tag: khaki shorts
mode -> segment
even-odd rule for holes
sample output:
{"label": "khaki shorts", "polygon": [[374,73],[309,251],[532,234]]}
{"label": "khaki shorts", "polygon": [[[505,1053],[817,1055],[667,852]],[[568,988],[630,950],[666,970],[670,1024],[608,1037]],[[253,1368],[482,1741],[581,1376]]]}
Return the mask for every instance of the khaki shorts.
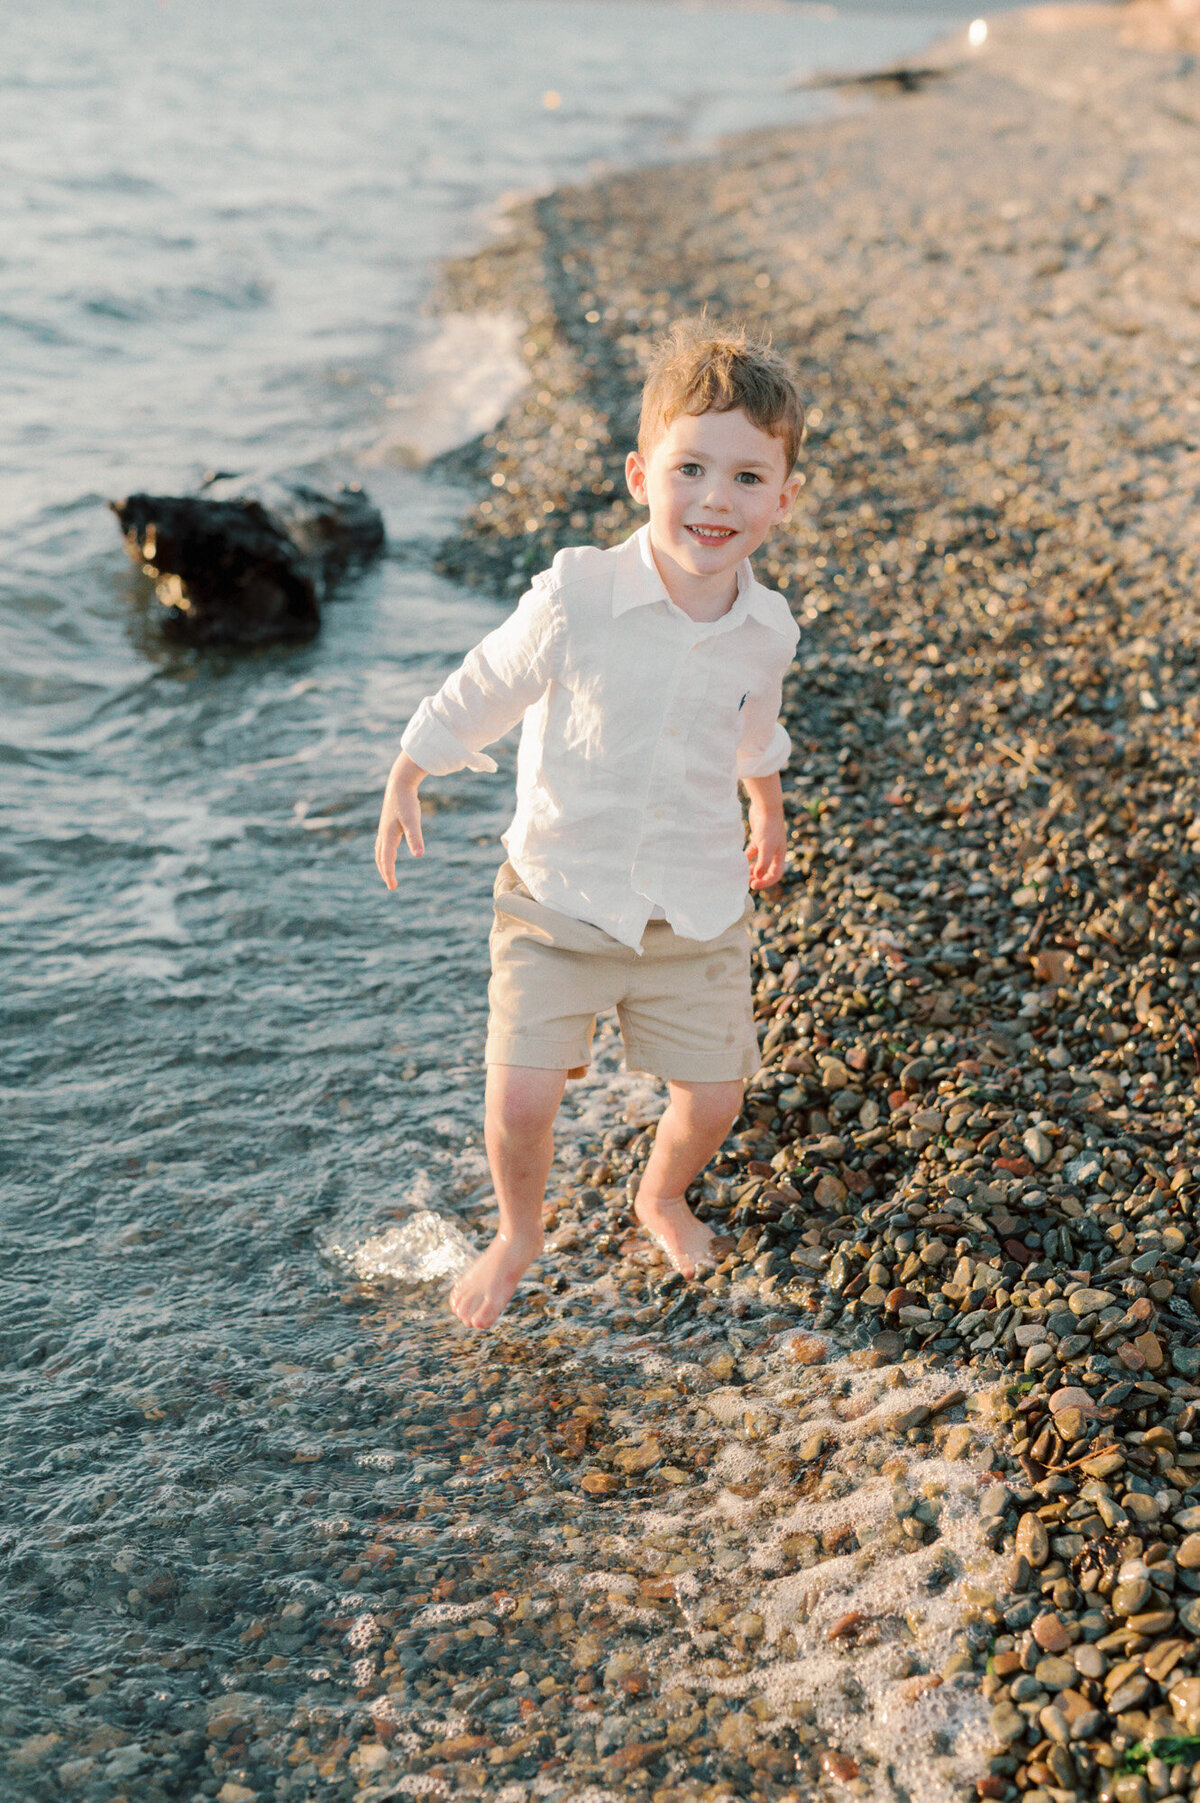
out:
{"label": "khaki shorts", "polygon": [[567,1072],[582,1077],[589,1063],[596,1014],[616,1007],[629,1068],[669,1080],[719,1083],[751,1077],[761,1063],[752,1010],[748,922],[754,907],[749,897],[742,918],[711,941],[683,939],[662,919],[647,923],[640,955],[595,926],[540,905],[507,862],[499,869],[494,888],[495,921],[490,936],[492,978],[489,984],[490,1015],[485,1061]]}

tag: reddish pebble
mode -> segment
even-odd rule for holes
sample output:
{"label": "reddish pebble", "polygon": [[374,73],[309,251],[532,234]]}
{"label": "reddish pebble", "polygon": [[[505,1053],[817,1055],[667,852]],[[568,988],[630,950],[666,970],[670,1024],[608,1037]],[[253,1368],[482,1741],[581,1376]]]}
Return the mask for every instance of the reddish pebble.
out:
{"label": "reddish pebble", "polygon": [[977,1796],[981,1799],[999,1799],[1004,1797],[1007,1789],[1007,1781],[1004,1777],[997,1775],[990,1775],[976,1779],[976,1788]]}
{"label": "reddish pebble", "polygon": [[792,1337],[787,1344],[787,1349],[795,1361],[805,1365],[812,1365],[824,1362],[828,1352],[828,1342],[818,1336],[800,1331]]}
{"label": "reddish pebble", "polygon": [[859,1776],[860,1768],[853,1758],[837,1749],[827,1748],[821,1752],[820,1763],[823,1772],[833,1780],[843,1783],[851,1782]]}
{"label": "reddish pebble", "polygon": [[1027,1158],[1014,1158],[1000,1157],[995,1160],[996,1166],[1018,1177],[1027,1177],[1033,1173],[1034,1167],[1031,1161]]}
{"label": "reddish pebble", "polygon": [[1072,1644],[1070,1636],[1060,1618],[1055,1613],[1048,1613],[1035,1620],[1032,1627],[1033,1638],[1043,1651],[1053,1654],[1062,1653]]}
{"label": "reddish pebble", "polygon": [[862,1611],[854,1611],[842,1617],[832,1625],[828,1633],[827,1638],[830,1642],[849,1637],[857,1632],[869,1619]]}

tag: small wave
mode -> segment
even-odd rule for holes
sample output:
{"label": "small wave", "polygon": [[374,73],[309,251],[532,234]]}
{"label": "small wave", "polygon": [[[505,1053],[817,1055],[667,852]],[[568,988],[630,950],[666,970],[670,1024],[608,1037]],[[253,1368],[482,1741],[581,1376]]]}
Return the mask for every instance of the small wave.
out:
{"label": "small wave", "polygon": [[79,193],[104,193],[143,196],[165,195],[169,191],[163,184],[125,169],[111,169],[90,173],[78,172],[51,178],[53,185],[65,191]]}
{"label": "small wave", "polygon": [[253,276],[232,274],[226,277],[175,287],[160,286],[125,295],[105,288],[78,295],[78,303],[84,313],[92,317],[134,324],[154,319],[184,319],[213,310],[235,312],[256,310],[269,305],[272,297],[271,285]]}
{"label": "small wave", "polygon": [[9,330],[23,335],[41,344],[59,347],[71,344],[75,341],[42,318],[28,318],[9,312],[0,312],[0,331]]}
{"label": "small wave", "polygon": [[416,352],[402,388],[387,401],[393,420],[382,440],[364,459],[367,463],[400,460],[428,461],[488,431],[502,417],[526,383],[527,372],[519,350],[522,325],[515,313],[449,313],[441,319],[436,335]]}

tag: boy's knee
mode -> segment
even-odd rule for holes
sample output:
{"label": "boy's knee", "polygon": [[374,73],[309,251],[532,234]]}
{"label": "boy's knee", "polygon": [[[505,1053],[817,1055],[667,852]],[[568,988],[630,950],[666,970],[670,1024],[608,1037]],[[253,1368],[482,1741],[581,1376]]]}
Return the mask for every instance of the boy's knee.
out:
{"label": "boy's knee", "polygon": [[487,1100],[487,1121],[506,1136],[516,1138],[539,1138],[552,1127],[566,1080],[555,1073],[519,1070],[514,1067],[504,1067],[505,1074],[490,1091]]}
{"label": "boy's knee", "polygon": [[692,1084],[680,1086],[683,1111],[695,1130],[726,1133],[736,1119],[741,1107],[744,1087],[740,1080],[728,1083]]}

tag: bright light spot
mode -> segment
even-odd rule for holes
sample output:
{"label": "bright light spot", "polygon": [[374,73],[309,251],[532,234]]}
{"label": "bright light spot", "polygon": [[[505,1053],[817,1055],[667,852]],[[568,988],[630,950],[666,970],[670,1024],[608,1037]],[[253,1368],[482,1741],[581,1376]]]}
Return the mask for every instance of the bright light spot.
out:
{"label": "bright light spot", "polygon": [[978,48],[982,46],[988,37],[988,26],[986,21],[982,19],[973,20],[968,29],[968,43],[973,48]]}
{"label": "bright light spot", "polygon": [[562,106],[562,95],[556,90],[546,90],[542,96],[542,102],[544,107],[549,110],[556,110]]}

